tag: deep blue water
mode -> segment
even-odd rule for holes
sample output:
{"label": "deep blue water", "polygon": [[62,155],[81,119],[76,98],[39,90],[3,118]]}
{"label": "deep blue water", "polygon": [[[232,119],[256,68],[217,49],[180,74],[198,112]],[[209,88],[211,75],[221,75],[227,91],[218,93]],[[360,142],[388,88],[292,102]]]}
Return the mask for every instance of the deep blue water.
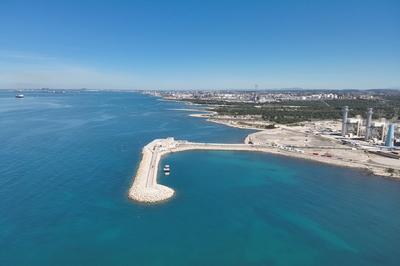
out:
{"label": "deep blue water", "polygon": [[250,132],[209,123],[201,119],[188,117],[188,112],[172,110],[187,107],[180,103],[161,101],[155,98],[133,93],[73,93],[61,94],[27,93],[24,100],[15,99],[13,93],[0,91],[0,265],[400,265],[400,182],[366,175],[362,172],[265,154],[238,152],[186,152],[170,155],[162,160],[171,164],[172,174],[167,177],[160,176],[160,181],[175,189],[177,193],[174,199],[160,205],[148,206],[127,200],[127,192],[140,159],[142,146],[153,139],[170,136],[194,141],[239,142]]}

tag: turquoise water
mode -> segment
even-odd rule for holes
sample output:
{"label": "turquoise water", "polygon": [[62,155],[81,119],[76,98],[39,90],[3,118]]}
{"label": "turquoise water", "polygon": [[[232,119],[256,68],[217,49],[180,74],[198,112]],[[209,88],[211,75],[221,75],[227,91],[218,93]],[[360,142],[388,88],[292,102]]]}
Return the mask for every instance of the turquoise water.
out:
{"label": "turquoise water", "polygon": [[17,100],[11,92],[0,92],[0,265],[400,265],[400,182],[366,175],[362,172],[263,154],[240,152],[186,152],[170,155],[162,160],[171,164],[172,174],[167,177],[161,176],[159,181],[175,189],[177,193],[175,199],[160,205],[148,206],[127,200],[127,192],[139,161],[142,146],[154,138],[173,136],[194,141],[239,142],[250,132],[209,123],[201,119],[188,117],[188,112],[172,110],[187,107],[180,103],[159,101],[155,98],[132,93],[73,93],[61,94],[27,93],[25,99]]}

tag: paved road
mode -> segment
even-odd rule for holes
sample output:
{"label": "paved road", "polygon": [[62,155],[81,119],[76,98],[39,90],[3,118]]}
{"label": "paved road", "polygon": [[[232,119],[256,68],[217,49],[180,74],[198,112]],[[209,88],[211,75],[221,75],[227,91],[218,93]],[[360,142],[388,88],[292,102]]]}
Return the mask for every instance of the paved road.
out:
{"label": "paved road", "polygon": [[146,184],[146,187],[150,187],[154,185],[156,180],[155,181],[157,170],[159,170],[154,168],[156,168],[157,160],[156,160],[158,152],[159,152],[158,147],[154,147],[154,150],[152,150],[151,155],[152,155],[150,164],[150,168],[148,172]]}

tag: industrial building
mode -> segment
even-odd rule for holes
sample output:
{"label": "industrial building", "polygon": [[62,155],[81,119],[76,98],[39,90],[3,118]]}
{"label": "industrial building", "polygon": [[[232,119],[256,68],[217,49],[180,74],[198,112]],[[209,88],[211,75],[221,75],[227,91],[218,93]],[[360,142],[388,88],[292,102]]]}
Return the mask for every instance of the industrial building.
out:
{"label": "industrial building", "polygon": [[353,118],[349,118],[349,109],[347,105],[342,108],[342,130],[341,135],[345,138],[350,138],[362,140],[362,139],[368,142],[378,144],[383,144],[387,147],[392,148],[395,146],[400,145],[399,141],[396,140],[396,135],[399,139],[399,127],[394,123],[390,123],[385,119],[383,118],[378,121],[372,121],[373,109],[368,107],[366,114],[366,119],[364,120],[361,116],[357,116]]}

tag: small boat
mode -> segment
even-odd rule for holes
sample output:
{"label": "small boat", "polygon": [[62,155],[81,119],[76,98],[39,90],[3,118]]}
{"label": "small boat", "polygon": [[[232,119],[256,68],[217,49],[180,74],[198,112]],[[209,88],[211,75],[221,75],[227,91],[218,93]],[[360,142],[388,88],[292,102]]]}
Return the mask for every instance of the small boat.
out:
{"label": "small boat", "polygon": [[24,95],[22,94],[16,94],[16,96],[14,97],[19,98],[24,98]]}
{"label": "small boat", "polygon": [[165,175],[169,175],[170,173],[170,166],[167,164],[166,164],[163,169],[165,174]]}

